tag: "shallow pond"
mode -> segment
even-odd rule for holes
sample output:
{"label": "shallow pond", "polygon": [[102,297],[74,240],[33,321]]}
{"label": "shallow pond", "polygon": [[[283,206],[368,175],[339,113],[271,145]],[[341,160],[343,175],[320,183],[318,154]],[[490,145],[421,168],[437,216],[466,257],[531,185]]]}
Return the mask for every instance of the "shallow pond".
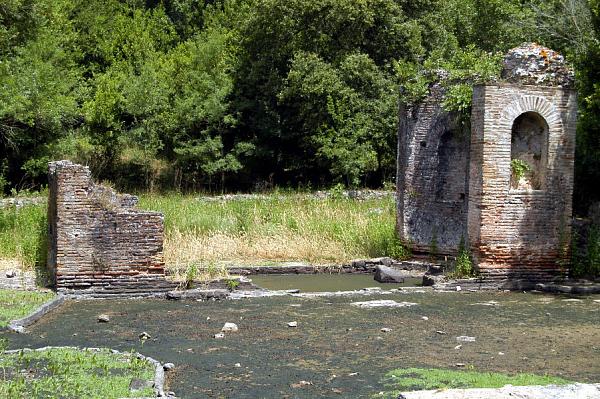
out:
{"label": "shallow pond", "polygon": [[302,292],[325,292],[358,290],[369,287],[380,287],[383,289],[388,289],[404,287],[413,287],[422,285],[422,278],[408,278],[401,284],[380,283],[375,280],[372,274],[291,274],[287,275],[256,275],[251,277],[253,283],[263,288],[271,290],[283,290],[298,289]]}
{"label": "shallow pond", "polygon": [[[589,297],[574,301],[565,297],[512,293],[469,293],[417,292],[413,290],[389,295],[318,297],[288,296],[212,302],[175,302],[155,300],[69,302],[31,327],[29,335],[6,334],[12,348],[51,345],[101,346],[124,350],[134,349],[165,362],[175,362],[176,370],[171,379],[170,388],[183,398],[278,398],[367,397],[382,390],[380,379],[389,369],[411,367],[431,367],[454,368],[458,362],[481,370],[558,375],[584,382],[600,382],[600,297]],[[382,308],[363,308],[351,305],[352,302],[381,299],[417,303],[410,307]],[[234,322],[240,327],[237,333],[227,333],[224,339],[213,339],[225,322]],[[110,323],[97,323],[99,313],[109,313]],[[457,336],[475,336],[475,342],[457,342]],[[144,330],[152,337],[142,344],[137,337]],[[289,321],[297,321],[299,327],[287,327]],[[309,381],[311,385],[297,385],[301,381]],[[390,332],[381,332],[385,326]]]}

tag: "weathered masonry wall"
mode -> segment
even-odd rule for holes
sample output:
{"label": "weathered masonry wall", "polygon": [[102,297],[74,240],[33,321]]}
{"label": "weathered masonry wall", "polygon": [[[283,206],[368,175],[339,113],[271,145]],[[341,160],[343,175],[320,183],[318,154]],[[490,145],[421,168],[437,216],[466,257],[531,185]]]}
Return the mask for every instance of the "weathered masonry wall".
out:
{"label": "weathered masonry wall", "polygon": [[398,203],[397,226],[401,239],[415,251],[442,254],[456,254],[461,239],[468,243],[476,265],[482,275],[492,278],[523,278],[533,280],[545,280],[565,271],[571,228],[577,100],[572,72],[558,53],[534,43],[526,43],[509,51],[504,59],[501,80],[474,87],[472,100],[471,125],[463,129],[455,116],[443,109],[448,74],[437,70],[437,83],[430,85],[428,95],[417,104],[401,106],[398,147]]}
{"label": "weathered masonry wall", "polygon": [[443,111],[442,104],[445,93],[441,85],[435,84],[430,87],[428,95],[424,100],[415,105],[401,105],[399,129],[397,183],[398,191],[397,208],[397,224],[401,239],[416,252],[436,252],[440,254],[455,254],[461,239],[466,240],[467,230],[468,167],[470,138],[468,126],[464,127],[457,115]]}
{"label": "weathered masonry wall", "polygon": [[[473,96],[468,228],[473,253],[482,274],[514,277],[541,278],[545,274],[557,273],[560,269],[559,262],[569,243],[571,227],[573,178],[576,122],[576,93],[569,88],[503,84],[475,87]],[[533,130],[535,121],[540,121],[539,130],[541,141],[529,140],[541,169],[535,182],[529,183],[525,174],[520,184],[515,184],[510,161],[515,155],[515,146],[524,144],[515,142],[515,121],[524,115],[530,117]]]}
{"label": "weathered masonry wall", "polygon": [[49,204],[48,208],[49,238],[48,266],[54,277],[58,292],[92,293],[114,295],[155,292],[172,288],[164,279],[163,240],[163,217],[161,213],[135,210],[136,196],[116,194],[112,189],[93,183],[88,167],[65,161],[58,161],[49,164]]}

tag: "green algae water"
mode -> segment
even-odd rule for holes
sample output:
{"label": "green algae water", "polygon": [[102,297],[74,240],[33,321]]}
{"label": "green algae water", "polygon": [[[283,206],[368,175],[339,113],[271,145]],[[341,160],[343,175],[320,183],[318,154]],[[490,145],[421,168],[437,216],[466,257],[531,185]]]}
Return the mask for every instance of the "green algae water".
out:
{"label": "green algae water", "polygon": [[262,288],[273,290],[288,290],[297,289],[301,292],[322,292],[349,291],[358,290],[371,287],[379,287],[383,289],[387,289],[422,286],[422,278],[406,278],[403,284],[389,283],[380,283],[374,280],[373,275],[369,274],[291,274],[289,275],[259,275],[251,276],[252,282]]}
{"label": "green algae water", "polygon": [[[3,334],[11,348],[62,345],[112,348],[124,351],[132,349],[177,366],[169,379],[170,388],[181,398],[354,398],[369,397],[383,390],[381,379],[387,371],[400,368],[462,368],[513,374],[523,372],[555,376],[582,382],[599,382],[600,375],[600,297],[589,297],[576,300],[557,296],[511,293],[450,293],[412,290],[393,294],[338,296],[286,296],[210,302],[149,300],[69,302],[31,327],[28,334]],[[414,306],[362,308],[352,303],[375,300],[410,302]],[[226,321],[239,325],[239,332],[226,333],[224,340],[213,338]],[[97,323],[97,316],[102,313],[110,314],[110,323]],[[151,338],[143,342],[138,339],[140,332],[147,332]],[[456,339],[462,336],[472,337],[474,341],[466,342]],[[297,327],[287,327],[290,321],[297,321]]]}

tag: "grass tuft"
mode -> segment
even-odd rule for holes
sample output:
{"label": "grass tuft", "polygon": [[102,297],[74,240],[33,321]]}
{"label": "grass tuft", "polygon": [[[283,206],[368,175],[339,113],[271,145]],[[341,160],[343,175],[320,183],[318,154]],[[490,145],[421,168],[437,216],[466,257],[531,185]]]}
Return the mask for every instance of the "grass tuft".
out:
{"label": "grass tuft", "polygon": [[461,371],[457,370],[435,369],[408,368],[393,370],[385,374],[383,381],[384,385],[387,390],[383,395],[374,395],[379,398],[397,398],[400,392],[407,391],[447,389],[456,388],[460,389],[473,388],[500,388],[506,385],[520,386],[533,385],[565,385],[573,382],[559,377],[545,376],[523,373],[512,375],[497,373],[468,370]]}
{"label": "grass tuft", "polygon": [[129,387],[133,377],[143,380],[152,380],[154,375],[154,367],[148,362],[136,358],[134,354],[114,354],[106,350],[96,352],[62,348],[43,351],[29,351],[12,354],[0,353],[0,397],[9,398],[69,398],[92,399],[143,397],[155,396],[152,388],[145,388],[136,392],[130,391]]}
{"label": "grass tuft", "polygon": [[10,321],[24,317],[41,305],[54,297],[54,293],[47,291],[20,291],[16,290],[0,289],[0,327],[6,327]]}

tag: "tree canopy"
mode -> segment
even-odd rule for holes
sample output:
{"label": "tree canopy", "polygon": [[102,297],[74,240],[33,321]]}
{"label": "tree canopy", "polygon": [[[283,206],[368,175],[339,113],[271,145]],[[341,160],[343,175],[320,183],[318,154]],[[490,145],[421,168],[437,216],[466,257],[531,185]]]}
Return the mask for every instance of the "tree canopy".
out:
{"label": "tree canopy", "polygon": [[[537,41],[564,53],[577,72],[581,112],[578,139],[576,198],[582,207],[600,195],[592,183],[600,177],[599,109],[600,105],[600,27],[599,0],[126,0],[3,0],[0,5],[0,188],[5,191],[43,185],[46,164],[49,159],[68,158],[90,165],[97,178],[113,180],[119,186],[141,189],[249,189],[264,185],[325,186],[339,182],[349,186],[379,186],[394,179],[397,113],[401,85],[405,96],[418,94],[428,81],[423,71],[442,67],[459,79],[468,75],[483,77],[498,73],[499,54],[525,41]],[[458,84],[451,87],[447,107],[469,113],[470,87]]]}

